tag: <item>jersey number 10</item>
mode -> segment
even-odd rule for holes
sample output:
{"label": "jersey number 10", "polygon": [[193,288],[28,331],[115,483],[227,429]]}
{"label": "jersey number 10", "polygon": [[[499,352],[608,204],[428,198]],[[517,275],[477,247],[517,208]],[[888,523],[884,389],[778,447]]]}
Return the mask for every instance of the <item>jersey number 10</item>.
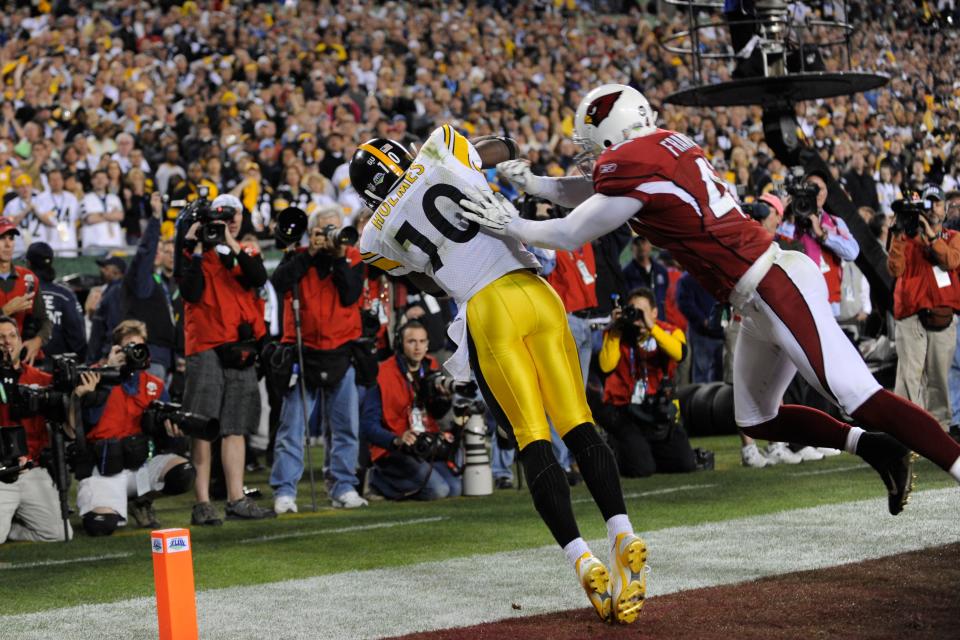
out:
{"label": "jersey number 10", "polygon": [[[476,236],[480,229],[477,223],[469,222],[465,228],[461,229],[450,222],[438,209],[436,203],[439,198],[443,197],[458,203],[466,197],[461,191],[452,185],[438,184],[429,188],[424,195],[422,204],[425,215],[434,228],[446,238],[457,243],[467,243]],[[438,247],[408,221],[404,221],[394,235],[397,242],[404,246],[408,241],[418,247],[429,257],[434,273],[440,270],[443,266]]]}

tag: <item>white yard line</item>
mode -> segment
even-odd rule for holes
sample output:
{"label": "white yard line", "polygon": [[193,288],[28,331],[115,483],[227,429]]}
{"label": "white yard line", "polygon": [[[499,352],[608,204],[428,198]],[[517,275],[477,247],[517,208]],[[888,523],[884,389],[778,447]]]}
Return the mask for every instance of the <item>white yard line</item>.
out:
{"label": "white yard line", "polygon": [[69,559],[40,561],[20,563],[4,563],[0,562],[0,571],[32,568],[46,566],[62,565],[75,563],[92,562],[130,557],[134,554],[130,552],[83,557]]}
{"label": "white yard line", "polygon": [[246,543],[265,542],[285,539],[318,536],[386,528],[436,522],[450,519],[446,516],[437,516],[397,521],[392,521],[363,525],[358,525],[336,528],[304,531],[254,537],[238,540],[239,543]]}
{"label": "white yard line", "polygon": [[[631,499],[652,496],[675,493],[675,492],[692,491],[716,487],[716,484],[699,484],[697,485],[683,485],[676,487],[653,490],[643,492],[629,493],[624,494],[624,499]],[[572,504],[593,502],[593,498],[588,497],[571,500]]]}
{"label": "white yard line", "polygon": [[[370,639],[589,606],[561,552],[553,546],[418,564],[404,567],[342,573],[295,580],[206,591],[198,595],[201,636],[205,640],[332,638]],[[781,512],[761,516],[658,530],[645,534],[650,550],[649,596],[655,596],[691,589],[748,581],[765,576],[845,564],[960,541],[956,519],[960,506],[960,490],[952,488],[916,492],[907,510],[897,518],[887,515],[885,498]],[[8,637],[29,640],[69,638],[132,640],[158,637],[153,598],[137,599],[0,617],[0,627]],[[590,545],[605,559],[606,540]],[[509,522],[504,522],[503,537],[508,542]]]}
{"label": "white yard line", "polygon": [[858,464],[854,465],[821,470],[796,472],[789,475],[796,477],[805,476],[825,475],[824,474],[838,473],[871,468],[866,464]]}

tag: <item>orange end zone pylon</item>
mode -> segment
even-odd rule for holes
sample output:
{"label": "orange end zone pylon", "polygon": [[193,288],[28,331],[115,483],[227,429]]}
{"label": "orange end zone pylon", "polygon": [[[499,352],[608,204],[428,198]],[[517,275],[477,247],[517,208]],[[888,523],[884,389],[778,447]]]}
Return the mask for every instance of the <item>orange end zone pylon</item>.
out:
{"label": "orange end zone pylon", "polygon": [[159,640],[198,640],[198,630],[195,589],[190,533],[188,529],[165,529],[153,531],[151,535],[159,632]]}

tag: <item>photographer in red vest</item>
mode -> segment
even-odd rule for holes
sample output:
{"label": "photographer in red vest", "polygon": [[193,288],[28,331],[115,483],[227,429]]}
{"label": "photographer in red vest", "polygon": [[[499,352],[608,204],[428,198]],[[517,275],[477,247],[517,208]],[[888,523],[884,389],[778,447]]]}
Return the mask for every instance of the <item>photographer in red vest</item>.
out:
{"label": "photographer in red vest", "polygon": [[[421,433],[436,433],[440,431],[437,422],[451,407],[450,386],[441,382],[443,378],[436,360],[427,354],[429,340],[426,328],[419,321],[411,320],[398,330],[399,353],[381,363],[376,386],[365,396],[361,411],[361,434],[371,443],[370,450],[374,465],[370,473],[370,485],[388,499],[403,499],[432,500],[460,495],[462,490],[461,479],[453,474],[445,462],[424,460],[413,455],[409,451]],[[453,435],[447,431],[441,436],[448,442],[454,441]]]}
{"label": "photographer in red vest", "polygon": [[[184,301],[186,374],[183,410],[219,419],[221,430],[221,454],[227,490],[226,519],[259,519],[276,516],[273,511],[259,506],[243,492],[245,465],[245,435],[257,431],[261,407],[255,363],[259,340],[266,332],[258,289],[266,283],[267,275],[260,253],[253,247],[241,247],[237,239],[242,222],[243,206],[235,196],[221,194],[209,205],[213,221],[201,213],[201,221],[193,223],[179,242],[184,252],[177,258],[187,261],[178,283]],[[201,439],[193,439],[193,462],[196,468],[196,499],[191,520],[194,525],[221,525],[222,521],[210,499],[211,443]],[[198,207],[203,201],[198,199],[187,207]]]}
{"label": "photographer in red vest", "polygon": [[49,340],[52,333],[52,324],[47,316],[46,307],[41,296],[37,295],[40,288],[40,282],[37,276],[27,268],[14,265],[12,261],[16,243],[15,236],[20,235],[17,227],[10,218],[0,216],[0,306],[4,315],[14,319],[26,351],[23,361],[32,365],[44,343]]}
{"label": "photographer in red vest", "polygon": [[[14,419],[11,415],[11,405],[4,401],[0,406],[0,428],[21,426],[25,429],[27,454],[19,459],[21,470],[13,483],[0,482],[0,544],[8,540],[57,541],[63,539],[63,525],[57,488],[47,470],[37,466],[41,451],[50,445],[44,416],[36,415]],[[9,368],[3,375],[5,388],[8,384],[35,385],[46,388],[53,381],[51,376],[21,361],[22,344],[19,334],[16,321],[7,316],[0,316],[0,350]],[[13,389],[4,388],[6,395],[10,398]]]}
{"label": "photographer in red vest", "polygon": [[678,423],[672,390],[673,379],[678,363],[686,356],[686,342],[682,330],[657,319],[656,297],[651,289],[641,288],[628,293],[626,307],[614,311],[610,328],[605,331],[599,360],[602,371],[610,374],[605,381],[603,419],[597,421],[608,431],[621,474],[628,477],[643,477],[658,473],[690,472],[696,469],[695,456],[683,427]]}
{"label": "photographer in red vest", "polygon": [[956,343],[957,330],[955,312],[960,310],[960,282],[957,271],[960,266],[960,233],[942,227],[945,216],[943,191],[934,186],[926,189],[922,197],[916,192],[907,192],[906,198],[892,203],[897,220],[891,229],[888,262],[889,271],[896,279],[894,291],[894,315],[896,323],[896,347],[898,359],[895,392],[923,407],[935,417],[945,429],[952,423],[948,378]]}
{"label": "photographer in red vest", "polygon": [[[81,397],[88,449],[92,454],[93,469],[89,469],[90,475],[80,480],[77,495],[78,509],[85,531],[92,536],[111,535],[117,527],[126,525],[128,512],[139,528],[156,528],[160,526],[156,519],[153,507],[154,498],[163,495],[177,495],[187,492],[193,484],[195,472],[189,461],[180,455],[164,452],[161,446],[164,441],[142,431],[142,417],[152,401],[168,401],[163,380],[145,371],[134,371],[127,380],[116,386],[98,386],[101,377],[94,373],[84,373],[75,393]],[[122,367],[127,363],[124,349],[134,344],[147,344],[147,325],[137,320],[124,320],[113,330],[113,343],[106,365],[110,367]],[[181,436],[180,431],[168,422],[164,425],[169,436]],[[150,455],[155,446],[161,453]]]}

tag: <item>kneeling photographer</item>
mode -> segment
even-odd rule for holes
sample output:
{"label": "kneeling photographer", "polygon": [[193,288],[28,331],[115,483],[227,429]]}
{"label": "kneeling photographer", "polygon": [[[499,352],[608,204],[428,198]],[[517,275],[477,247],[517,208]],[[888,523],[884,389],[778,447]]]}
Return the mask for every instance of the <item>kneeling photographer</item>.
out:
{"label": "kneeling photographer", "polygon": [[916,192],[908,192],[905,198],[894,202],[895,223],[890,231],[888,265],[891,275],[896,278],[894,293],[895,342],[898,358],[895,392],[926,409],[946,428],[951,424],[948,377],[956,343],[957,326],[954,313],[960,309],[960,287],[957,270],[960,265],[960,233],[944,228],[943,191],[934,186],[926,189],[922,197]]}
{"label": "kneeling photographer", "polygon": [[384,497],[395,500],[407,499],[430,500],[459,496],[462,490],[461,478],[453,473],[450,465],[456,453],[456,441],[452,433],[440,431],[437,421],[452,407],[453,381],[442,374],[436,360],[426,354],[429,342],[427,330],[419,321],[406,322],[398,331],[398,354],[380,364],[377,386],[366,394],[361,411],[361,432],[371,444],[371,457],[374,464],[370,471],[370,485]]}
{"label": "kneeling photographer", "polygon": [[[64,539],[64,528],[57,488],[49,471],[39,466],[42,451],[51,445],[44,417],[37,414],[25,416],[15,404],[12,397],[17,385],[35,385],[43,389],[52,384],[52,376],[21,361],[24,350],[16,321],[8,316],[0,316],[0,356],[4,362],[2,376],[3,396],[0,405],[0,545],[7,540],[56,541]],[[67,524],[67,537],[73,536]]]}
{"label": "kneeling photographer", "polygon": [[106,366],[120,368],[124,375],[123,382],[114,386],[98,386],[101,376],[93,371],[81,373],[75,393],[81,400],[87,444],[85,457],[74,459],[74,469],[80,481],[77,495],[78,509],[85,531],[92,536],[109,536],[117,527],[125,525],[129,514],[139,528],[157,528],[152,501],[158,496],[183,494],[191,488],[196,473],[188,459],[170,452],[178,444],[171,439],[183,436],[179,428],[163,417],[167,397],[163,380],[145,371],[149,364],[146,326],[138,320],[125,320],[113,330],[113,343]]}
{"label": "kneeling photographer", "polygon": [[[275,494],[274,508],[277,513],[296,512],[297,485],[304,471],[304,446],[305,420],[318,421],[325,436],[325,477],[332,506],[339,508],[360,508],[368,505],[358,492],[359,482],[356,472],[359,452],[359,403],[353,345],[362,334],[360,303],[363,281],[363,267],[358,250],[353,246],[359,238],[355,228],[341,225],[339,207],[314,210],[307,220],[308,247],[295,248],[303,232],[302,224],[293,225],[294,230],[285,240],[290,248],[270,279],[278,295],[283,299],[283,334],[280,348],[270,357],[277,387],[285,392],[276,439],[270,482]],[[298,333],[302,339],[305,389],[302,398],[298,380],[293,379]],[[299,329],[296,323],[294,297],[302,309]],[[278,217],[278,229],[287,225]]]}
{"label": "kneeling photographer", "polygon": [[683,331],[657,319],[656,299],[651,289],[639,288],[628,293],[626,307],[613,310],[611,326],[604,333],[599,360],[602,371],[609,374],[605,382],[602,419],[597,421],[609,432],[611,447],[616,454],[621,474],[628,477],[643,477],[658,473],[690,472],[696,470],[696,458],[683,427],[679,424],[672,391],[672,380],[678,363],[686,356],[686,345]]}

